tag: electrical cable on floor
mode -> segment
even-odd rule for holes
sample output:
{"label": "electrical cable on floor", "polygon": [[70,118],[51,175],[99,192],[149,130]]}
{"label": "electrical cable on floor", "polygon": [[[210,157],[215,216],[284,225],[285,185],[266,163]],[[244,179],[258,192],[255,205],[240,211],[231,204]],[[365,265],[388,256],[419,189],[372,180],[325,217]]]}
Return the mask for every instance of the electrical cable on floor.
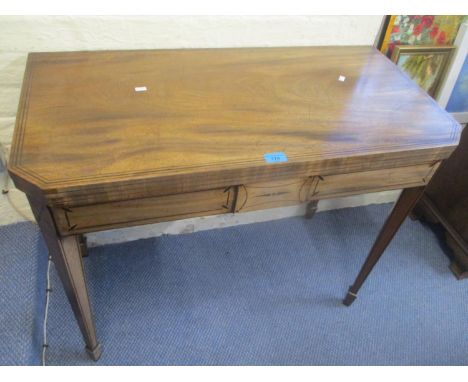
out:
{"label": "electrical cable on floor", "polygon": [[46,352],[48,347],[47,330],[48,311],[49,305],[50,294],[52,290],[51,288],[50,281],[50,269],[52,261],[50,255],[48,258],[47,274],[46,297],[44,317],[43,326],[43,335],[42,358],[42,366],[46,366]]}

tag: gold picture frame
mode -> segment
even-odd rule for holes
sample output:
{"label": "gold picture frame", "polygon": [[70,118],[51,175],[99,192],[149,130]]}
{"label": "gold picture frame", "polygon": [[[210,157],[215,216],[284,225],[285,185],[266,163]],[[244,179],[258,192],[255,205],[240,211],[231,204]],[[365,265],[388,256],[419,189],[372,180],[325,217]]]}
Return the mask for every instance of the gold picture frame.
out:
{"label": "gold picture frame", "polygon": [[430,95],[435,98],[439,89],[443,77],[447,68],[451,55],[455,48],[452,46],[396,46],[390,59],[422,88]]}

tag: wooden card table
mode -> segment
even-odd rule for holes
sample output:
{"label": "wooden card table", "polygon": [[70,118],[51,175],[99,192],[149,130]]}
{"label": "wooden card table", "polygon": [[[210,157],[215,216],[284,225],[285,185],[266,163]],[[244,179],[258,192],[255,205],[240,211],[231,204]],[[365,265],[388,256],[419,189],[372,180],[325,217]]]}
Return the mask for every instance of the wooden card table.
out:
{"label": "wooden card table", "polygon": [[344,301],[345,306],[351,304],[361,286],[441,162],[451,154],[459,140],[460,126],[426,94],[381,53],[370,47],[295,47],[291,48],[260,48],[32,53],[28,57],[9,167],[9,171],[17,187],[26,193],[74,312],[91,358],[98,359],[101,352],[94,325],[82,262],[85,246],[82,235],[90,232],[200,216],[242,212],[308,202],[307,215],[312,217],[319,199],[394,189],[404,189]]}

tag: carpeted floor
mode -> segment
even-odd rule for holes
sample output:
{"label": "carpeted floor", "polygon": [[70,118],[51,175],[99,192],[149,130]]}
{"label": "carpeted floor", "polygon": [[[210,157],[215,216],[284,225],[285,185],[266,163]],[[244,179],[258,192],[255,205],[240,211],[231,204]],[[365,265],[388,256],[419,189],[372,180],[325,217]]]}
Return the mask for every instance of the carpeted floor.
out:
{"label": "carpeted floor", "polygon": [[[167,365],[468,365],[468,281],[456,281],[448,269],[448,260],[436,235],[425,225],[407,220],[364,286],[354,304],[347,309],[340,302],[357,273],[373,240],[390,209],[389,204],[318,213],[311,221],[299,217],[177,236],[169,236],[91,249],[85,264],[96,321],[97,333],[104,350],[98,365],[140,364]],[[40,325],[35,318],[43,314],[43,295],[46,254],[36,229],[28,222],[0,228],[0,265],[2,311],[0,315],[0,364],[34,364],[39,362],[40,345],[37,340]],[[86,356],[79,331],[54,269],[48,330],[50,340],[47,361],[50,365],[94,365]]]}
{"label": "carpeted floor", "polygon": [[31,223],[21,223],[5,226],[0,226],[0,365],[34,365],[39,364],[43,338],[42,334],[44,310],[47,261],[47,250],[36,226]]}

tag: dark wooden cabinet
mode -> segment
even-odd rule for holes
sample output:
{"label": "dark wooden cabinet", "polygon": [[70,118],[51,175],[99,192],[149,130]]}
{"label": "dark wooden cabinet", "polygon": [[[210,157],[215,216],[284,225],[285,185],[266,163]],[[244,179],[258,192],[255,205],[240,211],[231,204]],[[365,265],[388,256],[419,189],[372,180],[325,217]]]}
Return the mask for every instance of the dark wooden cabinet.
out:
{"label": "dark wooden cabinet", "polygon": [[416,217],[420,217],[432,223],[439,223],[444,227],[446,241],[451,250],[452,260],[450,267],[458,279],[463,279],[468,278],[468,131],[465,127],[461,136],[460,144],[451,157],[442,163],[439,169],[433,177],[427,187],[423,196],[415,209],[414,214]]}

